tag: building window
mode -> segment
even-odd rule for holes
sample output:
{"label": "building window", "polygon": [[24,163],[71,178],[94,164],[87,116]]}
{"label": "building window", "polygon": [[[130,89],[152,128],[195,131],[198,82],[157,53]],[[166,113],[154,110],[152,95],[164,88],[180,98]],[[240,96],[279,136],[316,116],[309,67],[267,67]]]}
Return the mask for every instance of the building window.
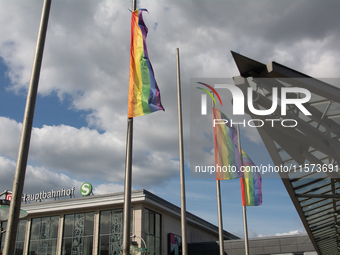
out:
{"label": "building window", "polygon": [[160,214],[155,212],[148,209],[145,209],[144,222],[144,230],[146,238],[146,243],[148,250],[148,255],[160,255],[161,253],[161,216]]}
{"label": "building window", "polygon": [[112,255],[121,254],[121,250],[123,234],[123,209],[116,209],[114,210],[100,211],[100,217],[99,240],[99,255]]}
{"label": "building window", "polygon": [[48,254],[52,255],[56,254],[57,240],[58,234],[59,216],[52,216],[54,217],[33,218],[31,221],[31,226],[29,244],[29,255]]}
{"label": "building window", "polygon": [[[26,226],[27,220],[20,220],[18,224],[18,228],[17,233],[15,248],[15,255],[22,255],[23,253],[24,242],[25,240]],[[3,251],[5,244],[6,233],[5,231],[2,235],[1,233],[1,243],[0,248],[1,246],[1,251]],[[7,221],[2,221],[1,224],[1,229],[2,231],[7,229]]]}
{"label": "building window", "polygon": [[91,255],[93,247],[93,239],[94,217],[94,212],[87,213],[82,213],[65,215],[64,221],[63,238],[62,251],[62,255]]}

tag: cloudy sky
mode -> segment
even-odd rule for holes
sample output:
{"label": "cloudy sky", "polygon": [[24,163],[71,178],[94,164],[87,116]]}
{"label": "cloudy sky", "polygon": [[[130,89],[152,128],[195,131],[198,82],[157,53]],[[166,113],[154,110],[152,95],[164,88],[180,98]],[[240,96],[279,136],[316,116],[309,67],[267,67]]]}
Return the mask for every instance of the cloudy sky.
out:
{"label": "cloudy sky", "polygon": [[[161,93],[164,112],[158,112],[134,119],[133,164],[133,189],[144,188],[175,204],[180,205],[177,105],[176,88],[176,48],[180,48],[186,166],[190,162],[190,129],[189,90],[191,78],[220,78],[238,76],[238,71],[230,52],[232,50],[266,64],[273,60],[314,77],[337,77],[340,56],[339,45],[340,38],[338,13],[340,2],[336,0],[248,0],[170,0],[166,1],[144,0],[137,3],[138,8],[148,8],[149,14],[144,12],[144,19],[149,29],[147,41],[149,55]],[[30,150],[24,189],[24,193],[35,193],[44,190],[78,187],[85,181],[93,183],[95,194],[123,191],[129,67],[131,0],[59,0],[52,3],[35,112]],[[24,111],[42,8],[43,0],[0,0],[0,120],[0,190],[11,190],[15,168]],[[248,225],[250,237],[305,232],[281,180],[275,179],[263,179],[263,206],[248,208]],[[215,180],[192,178],[188,166],[186,170],[187,210],[217,225],[216,193]],[[239,180],[221,182],[224,229],[243,237],[242,213]],[[256,132],[242,129],[242,143],[255,163],[271,162],[264,146]]]}

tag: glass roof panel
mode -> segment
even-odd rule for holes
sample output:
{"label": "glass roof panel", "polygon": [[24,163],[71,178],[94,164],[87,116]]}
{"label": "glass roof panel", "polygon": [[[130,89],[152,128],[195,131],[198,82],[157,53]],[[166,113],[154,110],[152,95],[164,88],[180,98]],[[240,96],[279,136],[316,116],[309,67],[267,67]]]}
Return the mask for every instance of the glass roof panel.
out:
{"label": "glass roof panel", "polygon": [[321,96],[314,93],[311,93],[311,100],[308,102],[312,102],[309,104],[312,104],[316,102],[327,101],[329,100]]}
{"label": "glass roof panel", "polygon": [[340,104],[337,102],[333,102],[328,111],[327,112],[327,116],[330,115],[340,114]]}
{"label": "glass roof panel", "polygon": [[283,161],[287,161],[285,160],[291,159],[291,157],[288,153],[284,151],[280,151],[279,153],[282,160]]}
{"label": "glass roof panel", "polygon": [[281,146],[275,141],[273,141],[275,146],[277,149],[277,150],[281,149]]}
{"label": "glass roof panel", "polygon": [[328,212],[328,214],[333,216],[334,210],[332,204],[333,203],[326,204],[328,203],[325,203],[318,207],[310,208],[311,209],[305,212],[306,219],[308,216],[308,220],[312,220],[323,215],[326,215]]}
{"label": "glass roof panel", "polygon": [[[319,203],[321,200],[318,202],[317,202],[314,200],[312,200],[317,198],[310,198],[303,200],[299,203],[306,205],[303,208],[304,212],[307,213],[313,210],[318,209],[323,210],[327,208],[324,206],[332,205],[333,207],[333,202],[325,203],[320,204]],[[313,206],[318,203],[319,205],[320,206]],[[324,199],[322,201],[326,199],[324,197]],[[306,207],[309,206],[308,208]]]}
{"label": "glass roof panel", "polygon": [[331,218],[330,215],[326,215],[321,213],[320,214],[316,214],[306,217],[308,220],[309,225],[312,226],[314,224],[318,224],[323,221],[331,219],[334,220],[333,215]]}
{"label": "glass roof panel", "polygon": [[313,233],[315,233],[315,237],[319,239],[335,238],[333,237],[335,236],[331,236],[335,234],[335,232],[336,232],[334,227],[329,227],[331,226],[327,225],[324,228],[324,230],[318,230]]}
{"label": "glass roof panel", "polygon": [[316,194],[327,195],[327,194],[331,195],[332,193],[332,191],[330,185],[326,185],[323,187],[319,187],[318,189],[312,190],[308,192],[305,193],[307,194]]}
{"label": "glass roof panel", "polygon": [[319,206],[323,206],[328,203],[333,201],[331,200],[333,199],[326,199],[314,198],[310,201],[309,202],[311,203],[306,204],[305,206],[303,202],[302,201],[301,206],[305,209],[312,209]]}
{"label": "glass roof panel", "polygon": [[334,225],[333,227],[329,226],[325,226],[324,228],[317,230],[314,231],[313,229],[314,234],[315,232],[315,237],[319,238],[320,237],[329,236],[331,232],[332,233],[336,231],[335,230]]}
{"label": "glass roof panel", "polygon": [[[294,186],[299,186],[301,185],[297,182],[304,180],[302,179],[309,177],[309,174],[304,172],[303,170],[299,171],[301,170],[297,167],[295,171],[295,169],[293,166],[291,171],[288,175],[291,180],[294,180]],[[309,182],[308,180],[307,182]]]}
{"label": "glass roof panel", "polygon": [[325,113],[323,112],[327,109],[329,102],[329,100],[324,101],[319,103],[312,104],[313,108],[314,107],[322,113]]}
{"label": "glass roof panel", "polygon": [[328,155],[325,154],[320,151],[316,150],[313,151],[309,153],[313,154],[312,155],[319,159],[327,157]]}
{"label": "glass roof panel", "polygon": [[340,125],[340,115],[337,115],[333,116],[328,116],[328,118],[333,120],[334,121],[339,125]]}
{"label": "glass roof panel", "polygon": [[[302,185],[298,187],[297,186],[298,190],[296,190],[297,195],[298,194],[305,193],[319,187],[330,183],[330,178],[326,178],[324,179],[313,179],[315,180],[311,182],[306,184],[304,184],[308,186],[304,186]],[[301,187],[303,188],[298,188]]]}
{"label": "glass roof panel", "polygon": [[[313,170],[313,166],[309,166],[311,167],[307,168],[311,170],[309,172],[305,172],[304,170],[301,170],[301,174],[299,177],[295,177],[294,179],[294,174],[288,176],[292,179],[292,184],[294,188],[311,182],[319,178],[324,178],[328,175],[322,172],[311,171]],[[307,169],[305,170],[307,171]]]}

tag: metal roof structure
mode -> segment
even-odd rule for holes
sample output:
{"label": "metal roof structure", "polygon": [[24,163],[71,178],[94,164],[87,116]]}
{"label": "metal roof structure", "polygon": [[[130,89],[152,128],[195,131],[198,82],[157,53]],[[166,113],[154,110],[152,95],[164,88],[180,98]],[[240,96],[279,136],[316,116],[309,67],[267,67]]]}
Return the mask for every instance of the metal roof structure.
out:
{"label": "metal roof structure", "polygon": [[[262,120],[263,126],[257,128],[275,166],[287,166],[288,172],[282,171],[279,174],[310,238],[318,254],[340,254],[340,176],[338,169],[340,157],[340,89],[322,81],[311,77],[275,62],[270,63],[266,65],[236,53],[231,52],[241,75],[233,78],[235,83],[246,95],[247,87],[253,87],[253,105],[256,110],[271,109],[275,95],[273,88],[290,88],[295,87],[307,89],[311,94],[310,100],[302,105],[312,114],[308,115],[303,114],[297,106],[292,104],[286,104],[287,113],[283,115],[278,107],[272,114],[264,116],[255,115],[245,105],[245,110],[253,119]],[[279,124],[286,119],[294,120],[296,127],[285,127]],[[299,93],[289,93],[286,98],[303,99],[306,95]],[[282,103],[282,94],[278,91],[277,96],[278,105]],[[276,119],[274,128],[274,122],[264,121],[268,119]],[[333,83],[339,82],[340,79],[334,79]],[[340,83],[336,84],[340,87]]]}

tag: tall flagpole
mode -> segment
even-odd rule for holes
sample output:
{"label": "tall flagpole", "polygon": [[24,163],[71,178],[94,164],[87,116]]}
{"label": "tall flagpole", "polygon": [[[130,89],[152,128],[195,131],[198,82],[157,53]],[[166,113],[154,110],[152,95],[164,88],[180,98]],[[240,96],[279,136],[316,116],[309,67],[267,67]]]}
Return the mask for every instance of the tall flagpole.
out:
{"label": "tall flagpole", "polygon": [[179,148],[180,170],[180,177],[181,199],[181,223],[182,245],[182,255],[187,255],[188,253],[187,246],[186,215],[186,207],[185,186],[185,182],[184,163],[183,140],[182,120],[181,97],[180,71],[180,70],[179,48],[176,49],[177,63],[177,87],[178,109],[178,122],[179,128]]}
{"label": "tall flagpole", "polygon": [[5,241],[4,254],[7,255],[13,255],[15,250],[15,245],[17,232],[17,228],[19,220],[20,209],[25,176],[30,142],[37,93],[44,48],[44,47],[50,10],[51,0],[45,0],[43,6],[41,19],[35,54],[27,98],[23,123],[20,145],[18,154],[17,163],[13,185],[12,193],[12,197],[7,227],[7,232]]}
{"label": "tall flagpole", "polygon": [[[248,237],[247,220],[246,211],[246,207],[245,205],[241,206],[243,207],[243,219],[244,229],[245,245],[245,255],[248,255],[249,253],[249,246]],[[241,178],[241,180],[242,182],[244,178]]]}
{"label": "tall flagpole", "polygon": [[[249,254],[249,250],[248,233],[247,225],[246,210],[246,205],[243,205],[243,200],[242,198],[243,216],[244,233],[245,243],[245,255],[247,255]],[[239,152],[241,156],[241,166],[242,164],[242,155],[240,139],[239,125],[237,123],[237,128],[238,142],[238,146]],[[244,187],[244,179],[242,176],[240,179],[241,184],[241,188]],[[244,192],[244,190],[242,191],[241,189],[241,192]]]}
{"label": "tall flagpole", "polygon": [[220,255],[224,255],[224,246],[223,229],[222,211],[221,195],[220,188],[220,180],[216,180],[217,201],[218,215],[219,234],[219,247]]}
{"label": "tall flagpole", "polygon": [[124,201],[123,224],[123,255],[130,255],[130,233],[131,225],[130,227],[131,219],[131,206],[132,174],[132,151],[133,129],[133,118],[128,118],[127,123],[127,129],[126,152],[126,157],[125,172],[124,195]]}
{"label": "tall flagpole", "polygon": [[[224,246],[223,229],[223,223],[222,208],[221,195],[220,184],[220,180],[217,180],[216,178],[216,188],[217,202],[218,218],[219,236],[219,249],[220,255],[224,255]],[[214,102],[212,99],[212,107],[214,107]]]}
{"label": "tall flagpole", "polygon": [[[124,195],[123,228],[123,240],[122,245],[123,251],[123,255],[130,255],[130,241],[131,219],[131,201],[132,179],[132,152],[133,130],[133,118],[127,118],[127,129],[126,152],[125,175],[124,191]],[[136,0],[132,0],[132,10],[135,11],[136,9]]]}

